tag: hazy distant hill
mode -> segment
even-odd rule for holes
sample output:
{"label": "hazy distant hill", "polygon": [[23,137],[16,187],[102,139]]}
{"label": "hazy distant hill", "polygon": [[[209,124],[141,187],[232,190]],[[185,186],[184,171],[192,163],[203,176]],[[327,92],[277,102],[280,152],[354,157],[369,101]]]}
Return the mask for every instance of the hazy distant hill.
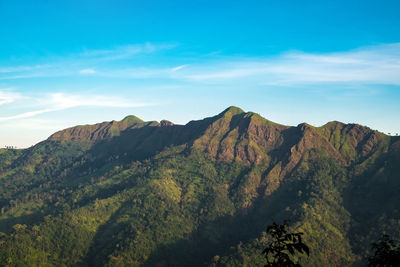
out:
{"label": "hazy distant hill", "polygon": [[199,266],[208,265],[251,266],[264,264],[261,252],[266,243],[265,228],[273,220],[291,219],[291,225],[305,233],[305,239],[311,250],[311,257],[303,262],[305,266],[345,266],[362,263],[372,242],[384,232],[400,238],[400,138],[388,136],[360,125],[331,122],[321,127],[314,127],[305,123],[294,127],[281,125],[267,120],[255,113],[247,113],[236,107],[231,107],[216,116],[182,125],[175,125],[169,121],[145,122],[134,116],[129,116],[122,120],[74,127],[57,132],[46,140],[26,150],[0,149],[0,265],[19,266],[33,265],[48,266]]}

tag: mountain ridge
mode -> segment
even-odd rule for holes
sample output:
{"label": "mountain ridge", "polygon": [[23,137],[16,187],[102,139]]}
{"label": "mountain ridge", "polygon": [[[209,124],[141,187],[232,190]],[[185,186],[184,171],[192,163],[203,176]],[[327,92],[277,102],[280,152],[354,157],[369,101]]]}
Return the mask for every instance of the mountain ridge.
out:
{"label": "mountain ridge", "polygon": [[[377,135],[389,137],[367,127],[356,124],[346,124],[336,121],[329,122],[317,128],[304,122],[296,126],[285,126],[268,120],[256,113],[246,112],[236,106],[231,106],[215,116],[196,121],[191,121],[184,125],[176,125],[171,122],[164,120],[160,122],[153,121],[145,122],[132,114],[119,121],[104,122],[92,125],[84,125],[72,127],[59,131],[50,136],[47,140],[58,141],[85,141],[96,142],[118,136],[123,132],[140,128],[168,126],[174,128],[179,128],[183,130],[204,131],[203,138],[193,140],[195,146],[207,151],[215,157],[222,159],[231,160],[239,153],[239,158],[250,163],[261,163],[261,158],[257,157],[257,151],[261,148],[271,149],[275,146],[274,142],[282,142],[282,140],[275,140],[283,130],[295,131],[300,130],[298,138],[303,134],[302,145],[291,149],[292,153],[306,145],[309,150],[313,145],[321,145],[327,148],[338,160],[351,161],[355,154],[355,150],[361,151],[364,146],[364,155],[369,152],[377,141]],[[250,135],[251,143],[245,144],[250,150],[234,150],[229,144],[235,138],[245,139],[243,135]],[[338,140],[341,131],[346,140]],[[187,134],[193,138],[194,134]],[[212,145],[218,142],[218,146]],[[202,126],[204,129],[197,128]]]}
{"label": "mountain ridge", "polygon": [[136,266],[204,266],[219,266],[263,265],[261,250],[268,238],[262,233],[270,220],[292,219],[291,226],[303,232],[313,254],[307,260],[307,266],[326,266],[333,263],[342,266],[360,265],[368,254],[368,246],[381,232],[390,231],[400,236],[400,212],[398,208],[400,184],[399,178],[400,140],[356,124],[345,124],[333,121],[318,128],[305,123],[294,126],[286,126],[272,122],[253,112],[247,112],[232,106],[214,116],[180,125],[165,120],[146,122],[132,115],[121,120],[73,127],[59,131],[40,143],[26,150],[0,150],[0,264],[56,266],[64,265],[91,266],[129,265]]}

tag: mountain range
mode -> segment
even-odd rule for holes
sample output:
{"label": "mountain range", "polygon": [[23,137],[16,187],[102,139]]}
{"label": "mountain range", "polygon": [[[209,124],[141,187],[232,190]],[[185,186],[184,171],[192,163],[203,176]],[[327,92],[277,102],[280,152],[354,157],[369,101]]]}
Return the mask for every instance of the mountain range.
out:
{"label": "mountain range", "polygon": [[128,116],[122,120],[73,127],[56,132],[47,139],[27,149],[0,149],[0,266],[261,266],[265,263],[262,253],[269,239],[264,230],[273,221],[290,220],[290,228],[304,233],[304,239],[311,249],[311,255],[302,259],[303,266],[364,266],[372,243],[384,233],[400,238],[400,137],[389,136],[364,126],[333,121],[318,128],[303,122],[297,126],[286,126],[272,122],[253,112],[246,112],[236,107],[229,107],[218,115],[178,126],[167,120],[146,122],[134,116]]}

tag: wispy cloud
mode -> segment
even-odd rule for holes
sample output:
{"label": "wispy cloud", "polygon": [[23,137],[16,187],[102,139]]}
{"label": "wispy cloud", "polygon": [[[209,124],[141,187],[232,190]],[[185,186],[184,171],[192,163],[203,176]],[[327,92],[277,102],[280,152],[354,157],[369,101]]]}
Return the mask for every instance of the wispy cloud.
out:
{"label": "wispy cloud", "polygon": [[50,77],[73,76],[79,74],[94,74],[98,72],[91,66],[98,64],[103,65],[107,65],[107,62],[130,59],[141,54],[150,54],[165,50],[173,49],[178,45],[174,44],[159,44],[146,43],[142,44],[134,44],[118,46],[108,49],[100,49],[96,50],[86,49],[82,52],[73,54],[56,56],[46,59],[41,59],[43,62],[47,60],[47,64],[28,66],[0,66],[0,80],[24,79],[33,78]]}
{"label": "wispy cloud", "polygon": [[0,105],[12,103],[13,102],[22,97],[21,96],[19,93],[12,92],[11,93],[9,88],[5,88],[7,89],[0,89]]}
{"label": "wispy cloud", "polygon": [[79,71],[80,74],[87,75],[94,74],[97,72],[93,69],[83,69]]}
{"label": "wispy cloud", "polygon": [[175,72],[180,70],[188,66],[186,65],[181,65],[176,67],[175,67],[170,70],[174,72]]}
{"label": "wispy cloud", "polygon": [[43,68],[47,66],[39,65],[35,65],[37,66],[18,66],[4,67],[0,67],[0,73],[14,73],[30,71]]}
{"label": "wispy cloud", "polygon": [[286,85],[309,84],[338,83],[379,84],[400,85],[400,43],[389,44],[366,47],[350,51],[331,53],[307,53],[299,51],[293,51],[274,56],[264,57],[227,57],[210,55],[199,62],[187,61],[186,57],[175,55],[174,61],[181,64],[168,64],[168,58],[157,55],[160,63],[157,67],[152,67],[144,62],[138,62],[130,60],[124,62],[124,68],[119,67],[119,64],[111,64],[115,60],[128,59],[139,54],[150,54],[158,51],[175,48],[174,44],[156,44],[147,43],[145,44],[119,46],[111,49],[87,50],[78,55],[71,56],[44,66],[0,68],[0,80],[9,79],[17,79],[37,77],[74,76],[94,75],[114,79],[124,78],[133,79],[143,79],[156,78],[175,80],[191,83],[204,83],[219,84],[243,82],[270,85]]}
{"label": "wispy cloud", "polygon": [[377,84],[385,84],[400,85],[400,44],[395,44],[367,47],[360,49],[347,52],[318,54],[314,53],[292,52],[269,58],[250,58],[242,60],[228,59],[205,65],[194,66],[183,71],[183,78],[194,81],[202,82],[221,83],[229,81],[246,80],[251,80],[267,84],[279,84],[286,85],[302,83],[354,83]]}
{"label": "wispy cloud", "polygon": [[97,73],[99,76],[111,78],[120,78],[139,79],[162,78],[172,79],[173,77],[174,70],[171,68],[151,68],[141,67],[137,67],[135,68],[113,69],[112,69],[105,71],[99,72]]}
{"label": "wispy cloud", "polygon": [[[270,85],[289,85],[335,83],[381,84],[400,85],[400,43],[366,47],[346,52],[326,53],[307,53],[299,51],[293,51],[270,57],[243,57],[239,58],[218,56],[217,58],[210,56],[208,60],[202,60],[202,62],[186,64],[185,59],[181,60],[183,64],[176,66],[154,67],[138,66],[133,63],[131,67],[121,68],[117,66],[105,66],[99,70],[91,68],[84,68],[80,70],[80,74],[95,74],[99,76],[116,79],[120,78],[141,79],[158,78],[176,80],[192,83],[206,83],[219,84],[243,82]],[[87,55],[105,58],[118,58],[146,51],[150,52],[163,48],[149,45],[129,46],[111,50],[102,50],[92,51]]]}
{"label": "wispy cloud", "polygon": [[37,115],[49,112],[59,110],[57,109],[41,109],[43,110],[39,110],[27,112],[15,115],[4,117],[0,117],[0,122],[2,121],[6,121],[20,119],[26,118],[33,117]]}
{"label": "wispy cloud", "polygon": [[30,100],[36,102],[36,106],[42,106],[39,109],[10,116],[0,117],[0,121],[7,121],[27,118],[34,117],[41,114],[73,108],[80,107],[99,107],[112,108],[110,107],[126,108],[141,107],[155,105],[155,103],[137,102],[123,98],[119,97],[92,95],[76,95],[61,93],[54,93],[39,99],[30,98],[32,99]]}
{"label": "wispy cloud", "polygon": [[119,46],[115,47],[111,49],[87,50],[79,55],[86,58],[95,58],[101,60],[117,60],[129,58],[136,55],[141,54],[148,54],[164,50],[168,50],[176,47],[176,44],[153,44],[148,42],[144,44],[139,44]]}

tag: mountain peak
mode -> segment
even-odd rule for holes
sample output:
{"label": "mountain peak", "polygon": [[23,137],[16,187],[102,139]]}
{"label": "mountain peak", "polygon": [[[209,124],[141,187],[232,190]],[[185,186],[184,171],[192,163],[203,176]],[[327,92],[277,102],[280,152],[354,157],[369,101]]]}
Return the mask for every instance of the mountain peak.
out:
{"label": "mountain peak", "polygon": [[[293,217],[293,225],[310,231],[310,248],[318,252],[310,255],[309,266],[345,266],[358,265],[367,250],[365,246],[352,244],[368,244],[373,242],[369,233],[384,229],[398,234],[400,228],[398,222],[400,140],[376,132],[364,126],[334,122],[320,128],[304,123],[291,127],[272,123],[254,112],[244,112],[236,107],[230,107],[219,115],[181,125],[174,125],[167,120],[142,122],[136,116],[129,116],[121,121],[108,121],[92,125],[83,125],[63,130],[31,148],[22,150],[0,149],[0,260],[6,259],[17,266],[32,265],[63,265],[106,266],[110,265],[187,266],[216,262],[215,254],[225,255],[216,263],[222,265],[245,257],[249,265],[261,266],[265,264],[256,247],[264,246],[264,222],[274,217]],[[187,258],[183,246],[197,249]],[[243,250],[230,250],[230,246],[242,247],[241,239],[247,241]],[[79,249],[69,249],[79,243]],[[200,239],[186,238],[197,235]]]}
{"label": "mountain peak", "polygon": [[231,106],[229,107],[219,114],[223,116],[227,114],[235,115],[243,113],[246,113],[240,108],[235,106]]}
{"label": "mountain peak", "polygon": [[165,126],[174,126],[174,123],[170,122],[172,121],[165,120],[161,120],[160,122],[160,126],[164,127]]}
{"label": "mountain peak", "polygon": [[134,123],[139,123],[144,122],[144,121],[137,117],[133,115],[129,115],[127,116],[122,120],[121,121],[121,122]]}
{"label": "mountain peak", "polygon": [[90,141],[97,141],[116,136],[120,135],[120,132],[125,130],[134,125],[142,125],[144,121],[137,117],[133,115],[129,115],[120,121],[108,121],[91,125],[81,125],[65,129],[57,132],[50,136],[48,140],[59,141],[73,140]]}

